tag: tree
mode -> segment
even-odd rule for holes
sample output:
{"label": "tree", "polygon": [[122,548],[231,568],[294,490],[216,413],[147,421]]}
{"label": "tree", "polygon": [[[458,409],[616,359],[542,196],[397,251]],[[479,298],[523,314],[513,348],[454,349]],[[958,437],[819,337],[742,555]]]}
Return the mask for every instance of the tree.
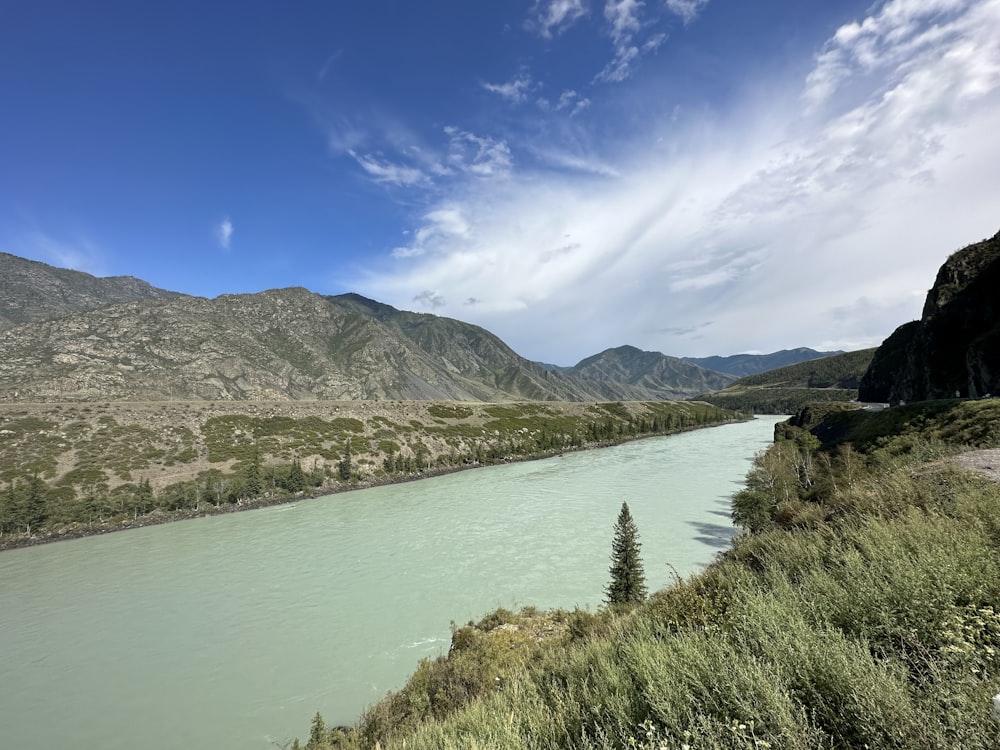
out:
{"label": "tree", "polygon": [[263,484],[261,474],[262,458],[259,446],[255,443],[253,452],[250,463],[246,467],[244,479],[244,491],[247,498],[252,499],[259,497],[263,494]]}
{"label": "tree", "polygon": [[606,590],[607,602],[611,605],[640,603],[645,599],[647,592],[643,566],[640,554],[640,547],[638,531],[630,513],[627,502],[623,502],[615,527],[610,568],[611,580]]}
{"label": "tree", "polygon": [[343,455],[338,465],[338,472],[339,476],[342,481],[347,481],[351,478],[352,472],[351,449],[351,443],[350,439],[347,439]]}
{"label": "tree", "polygon": [[297,493],[303,491],[306,485],[306,476],[301,466],[299,459],[295,458],[290,467],[287,478],[287,489],[293,493]]}

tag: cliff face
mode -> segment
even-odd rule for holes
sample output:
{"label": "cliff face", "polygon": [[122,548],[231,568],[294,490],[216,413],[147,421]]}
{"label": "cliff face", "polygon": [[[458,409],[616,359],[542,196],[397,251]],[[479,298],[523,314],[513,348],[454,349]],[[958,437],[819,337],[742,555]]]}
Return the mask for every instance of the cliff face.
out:
{"label": "cliff face", "polygon": [[914,401],[959,396],[975,398],[989,393],[1000,394],[1000,232],[992,238],[969,246],[953,254],[940,269],[934,284],[927,296],[921,319],[899,327],[878,349],[860,387],[860,399],[868,401]]}

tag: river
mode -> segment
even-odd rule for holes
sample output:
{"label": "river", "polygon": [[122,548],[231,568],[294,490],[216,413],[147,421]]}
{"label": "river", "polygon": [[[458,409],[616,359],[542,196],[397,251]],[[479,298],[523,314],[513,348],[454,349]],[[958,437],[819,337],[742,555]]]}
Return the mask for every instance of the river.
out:
{"label": "river", "polygon": [[402,683],[420,659],[448,649],[450,620],[464,623],[500,606],[600,607],[607,578],[613,528],[622,500],[628,502],[639,531],[647,580],[651,591],[708,563],[731,537],[728,498],[740,486],[754,454],[770,442],[777,416],[537,461],[492,467],[240,513],[181,522],[0,553],[0,736],[3,746],[20,749],[70,747],[80,750],[181,750],[270,750],[297,734],[303,738],[317,709],[329,723],[354,723],[363,708]]}

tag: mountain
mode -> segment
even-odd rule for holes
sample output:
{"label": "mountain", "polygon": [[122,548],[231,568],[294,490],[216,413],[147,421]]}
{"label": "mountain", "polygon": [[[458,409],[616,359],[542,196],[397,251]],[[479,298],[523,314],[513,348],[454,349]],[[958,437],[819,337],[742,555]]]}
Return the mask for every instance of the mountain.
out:
{"label": "mountain", "polygon": [[623,347],[586,359],[574,368],[547,368],[520,357],[495,335],[477,326],[435,315],[406,312],[356,294],[324,297],[299,287],[206,299],[161,290],[132,277],[100,278],[3,254],[0,258],[0,282],[7,293],[0,335],[0,401],[129,400],[361,400],[372,399],[505,401],[510,400],[663,400],[688,397],[724,386],[730,378],[664,355]]}
{"label": "mountain", "polygon": [[161,399],[337,399],[599,400],[600,394],[577,381],[545,370],[518,356],[496,336],[476,326],[432,315],[403,312],[356,295],[324,297],[296,287],[244,295],[224,295],[212,300],[182,296],[125,303],[0,331],[0,400]]}
{"label": "mountain", "polygon": [[819,352],[810,348],[801,347],[762,355],[748,354],[741,354],[726,356],[712,356],[701,358],[685,358],[686,360],[708,369],[740,377],[748,376],[801,362],[844,353],[840,350],[836,351]]}
{"label": "mountain", "polygon": [[927,296],[920,320],[902,325],[879,346],[860,386],[862,400],[887,402],[912,401],[955,397],[978,397],[988,393],[1000,394],[1000,237],[999,233],[993,237],[968,246],[952,254],[941,267]]}
{"label": "mountain", "polygon": [[812,359],[741,378],[733,383],[731,387],[792,387],[821,389],[826,388],[857,389],[874,355],[875,349],[871,348]]}
{"label": "mountain", "polygon": [[859,384],[873,357],[875,349],[867,349],[810,360],[741,378],[719,392],[702,395],[697,398],[721,407],[759,413],[794,413],[809,403],[819,401],[849,401],[857,399]]}
{"label": "mountain", "polygon": [[46,320],[114,304],[143,300],[171,298],[179,295],[152,286],[146,282],[130,276],[99,278],[83,272],[58,268],[5,253],[0,253],[0,330],[31,322]]}
{"label": "mountain", "polygon": [[574,366],[560,369],[565,374],[586,382],[610,399],[627,398],[633,400],[641,400],[687,398],[700,393],[724,388],[734,378],[704,368],[681,359],[667,356],[658,352],[644,351],[632,346],[619,346],[586,358]]}

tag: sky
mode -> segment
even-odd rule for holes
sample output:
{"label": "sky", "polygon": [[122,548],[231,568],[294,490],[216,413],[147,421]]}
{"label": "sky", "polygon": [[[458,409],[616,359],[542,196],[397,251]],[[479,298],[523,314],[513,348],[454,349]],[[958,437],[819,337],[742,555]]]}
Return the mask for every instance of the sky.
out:
{"label": "sky", "polygon": [[444,315],[484,326],[529,359],[567,365],[607,348],[627,344],[676,356],[719,355],[806,346],[824,350],[872,347],[919,312],[939,266],[951,253],[1000,229],[1000,0],[527,0],[326,0],[211,2],[0,0],[0,251],[94,274],[137,276],[159,287],[205,297],[299,285],[321,294],[356,292],[403,309]]}

